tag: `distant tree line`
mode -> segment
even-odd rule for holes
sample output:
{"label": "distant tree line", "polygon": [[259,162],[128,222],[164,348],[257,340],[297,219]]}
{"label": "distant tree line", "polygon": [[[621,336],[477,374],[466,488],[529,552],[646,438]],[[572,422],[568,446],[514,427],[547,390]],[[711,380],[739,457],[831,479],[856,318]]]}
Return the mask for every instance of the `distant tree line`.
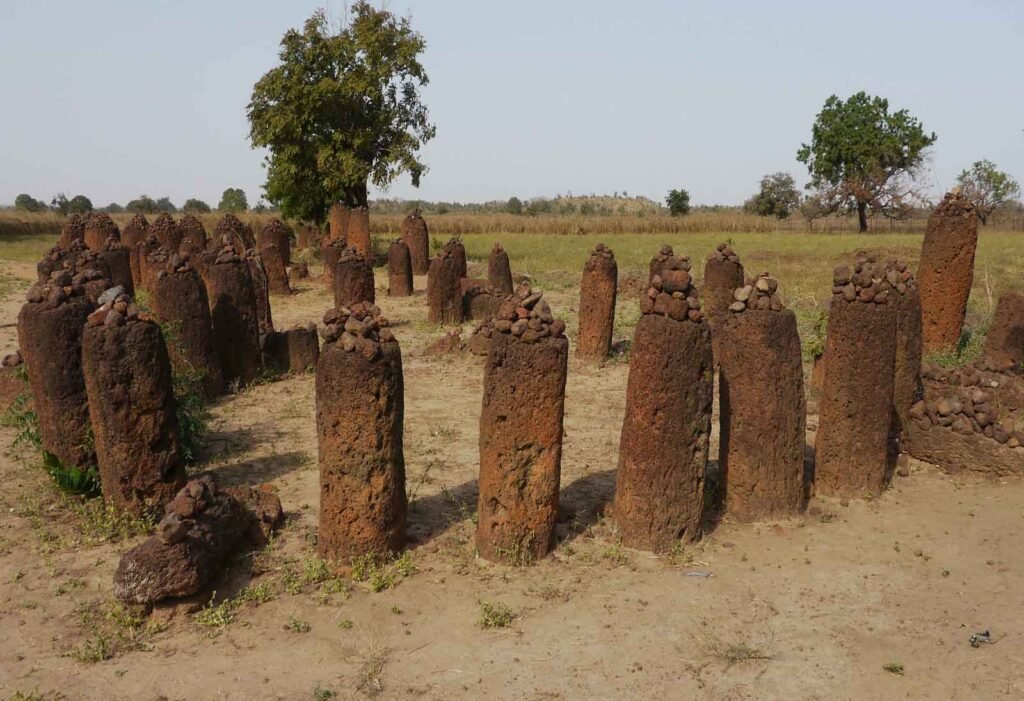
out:
{"label": "distant tree line", "polygon": [[[166,196],[155,199],[144,194],[130,201],[124,205],[114,202],[97,210],[90,199],[82,194],[69,198],[63,193],[59,193],[53,197],[48,205],[43,201],[24,193],[15,197],[14,210],[31,213],[46,212],[50,211],[66,216],[72,214],[86,214],[96,211],[111,213],[137,213],[153,215],[164,212],[173,213],[177,212],[199,214],[212,212],[211,206],[203,200],[196,198],[187,199],[180,209]],[[250,207],[244,190],[237,188],[229,188],[224,191],[217,207],[218,211],[236,213],[249,211]],[[258,212],[270,211],[269,207],[262,200],[251,210]]]}

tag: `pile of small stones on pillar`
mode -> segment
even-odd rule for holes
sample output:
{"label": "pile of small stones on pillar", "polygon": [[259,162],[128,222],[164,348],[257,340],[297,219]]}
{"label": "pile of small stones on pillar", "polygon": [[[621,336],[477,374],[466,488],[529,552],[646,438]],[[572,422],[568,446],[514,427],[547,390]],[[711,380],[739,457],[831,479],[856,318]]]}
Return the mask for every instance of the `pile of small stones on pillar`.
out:
{"label": "pile of small stones on pillar", "polygon": [[636,327],[631,352],[625,415],[622,427],[614,504],[615,519],[624,545],[657,552],[668,552],[681,540],[688,543],[701,537],[705,478],[710,440],[713,393],[713,369],[710,330],[702,315],[698,292],[688,272],[688,259],[675,257],[663,247],[657,267],[652,264],[651,286],[641,302],[642,315]]}
{"label": "pile of small stones on pillar", "polygon": [[120,239],[120,232],[116,224],[106,213],[99,212],[91,215],[85,223],[83,234],[84,242],[89,249],[95,251],[101,251],[105,246],[109,238]]}
{"label": "pile of small stones on pillar", "polygon": [[62,248],[69,248],[73,242],[80,242],[84,245],[85,220],[79,213],[73,213],[67,219],[61,229],[61,233],[56,246]]}
{"label": "pile of small stones on pillar", "polygon": [[492,561],[526,564],[547,554],[554,545],[559,495],[568,342],[564,335],[565,323],[553,317],[542,293],[522,284],[501,306],[491,327],[480,419],[480,460],[477,543],[479,556]]}
{"label": "pile of small stones on pillar", "polygon": [[168,253],[177,252],[181,244],[183,236],[182,232],[178,224],[171,215],[165,212],[158,215],[157,217],[149,228],[148,233],[157,237],[161,245]]}
{"label": "pile of small stones on pillar", "polygon": [[580,300],[578,316],[578,338],[576,350],[577,356],[590,359],[603,360],[611,353],[617,291],[618,268],[613,251],[602,243],[598,243],[585,264],[581,280]]}
{"label": "pile of small stones on pillar", "polygon": [[104,501],[123,511],[141,516],[159,509],[185,484],[185,472],[178,439],[178,429],[170,361],[160,326],[139,309],[119,287],[109,289],[100,300],[101,306],[88,316],[83,338],[82,363]]}
{"label": "pile of small stones on pillar", "polygon": [[333,273],[333,296],[335,308],[348,307],[360,302],[367,302],[372,304],[375,300],[375,288],[373,271],[371,263],[362,252],[352,247],[345,247],[340,254]]}
{"label": "pile of small stones on pillar", "polygon": [[413,275],[427,275],[430,264],[430,245],[428,228],[425,220],[417,209],[407,215],[403,221],[401,231],[401,237],[409,248],[412,266]]}
{"label": "pile of small stones on pillar", "polygon": [[409,247],[403,239],[399,238],[393,241],[389,247],[387,256],[388,278],[388,295],[394,297],[405,297],[413,295],[413,270]]}
{"label": "pile of small stones on pillar", "polygon": [[712,329],[713,349],[716,359],[718,355],[719,335],[715,333],[720,319],[728,318],[726,312],[732,304],[738,301],[734,295],[736,290],[745,286],[744,269],[737,254],[729,243],[720,243],[705,262],[703,274],[702,295],[702,308]]}
{"label": "pile of small stones on pillar", "polygon": [[235,215],[228,213],[221,218],[215,228],[212,237],[215,242],[222,243],[224,236],[228,237],[230,244],[240,251],[256,248],[255,238],[252,229]]}
{"label": "pile of small stones on pillar", "polygon": [[649,267],[648,285],[652,282],[655,275],[660,275],[661,270],[665,263],[671,259],[675,259],[673,248],[669,245],[662,245],[657,255],[651,259]]}
{"label": "pile of small stones on pillar", "polygon": [[875,496],[881,493],[891,476],[895,461],[891,437],[896,369],[896,339],[897,319],[895,298],[903,281],[890,282],[890,271],[874,255],[859,254],[852,266],[839,266],[833,272],[833,292],[827,328],[823,390],[819,408],[819,425],[815,449],[815,489],[820,494],[839,496]]}
{"label": "pile of small stones on pillar", "polygon": [[178,227],[181,233],[181,241],[177,252],[181,255],[197,257],[208,249],[209,239],[206,229],[200,220],[192,214],[186,214],[178,221]]}
{"label": "pile of small stones on pillar", "polygon": [[404,386],[400,348],[378,306],[360,302],[349,308],[331,309],[324,316],[324,343],[316,369],[316,412],[320,477],[320,514],[318,547],[322,557],[348,564],[354,556],[392,554],[404,545],[407,507],[403,442]]}
{"label": "pile of small stones on pillar", "polygon": [[507,295],[513,293],[513,281],[509,256],[500,243],[496,242],[488,258],[488,280],[491,286],[500,294]]}
{"label": "pile of small stones on pillar", "polygon": [[801,348],[795,313],[784,308],[776,280],[765,271],[736,290],[725,319],[720,318],[714,333],[719,335],[716,358],[719,370],[720,422],[719,451],[720,480],[724,491],[726,513],[740,522],[790,516],[801,510],[804,502],[804,454],[806,415]]}

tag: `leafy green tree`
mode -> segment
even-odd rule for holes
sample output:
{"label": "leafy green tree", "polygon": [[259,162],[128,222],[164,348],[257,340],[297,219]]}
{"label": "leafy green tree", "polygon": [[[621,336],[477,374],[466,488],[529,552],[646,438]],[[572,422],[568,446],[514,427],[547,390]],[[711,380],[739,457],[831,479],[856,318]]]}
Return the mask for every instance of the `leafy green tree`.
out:
{"label": "leafy green tree", "polygon": [[63,216],[67,216],[69,213],[69,207],[70,201],[62,191],[53,197],[50,204],[51,208]]}
{"label": "leafy green tree", "polygon": [[368,182],[384,188],[406,171],[416,187],[427,167],[417,156],[422,145],[436,133],[418,91],[429,79],[418,58],[426,46],[423,37],[412,29],[410,21],[374,7],[365,0],[358,0],[350,6],[350,21],[335,32],[322,9],[314,13],[300,30],[289,30],[283,37],[279,54],[280,63],[256,82],[248,109],[251,145],[268,149],[266,196],[291,218],[322,223],[332,203],[340,201],[350,207],[366,207]]}
{"label": "leafy green tree", "polygon": [[25,193],[17,195],[15,202],[15,209],[21,211],[33,213],[44,211],[47,208],[44,202],[38,200]]}
{"label": "leafy green tree", "polygon": [[934,133],[926,134],[920,122],[905,109],[890,113],[888,101],[884,98],[869,96],[862,90],[844,101],[833,95],[827,99],[812,128],[811,144],[802,144],[796,158],[807,166],[812,179],[808,186],[819,190],[823,204],[834,211],[857,211],[860,232],[867,231],[867,209],[877,210],[888,216],[897,216],[904,213],[917,193],[913,190],[913,181],[923,164],[927,149],[938,139]]}
{"label": "leafy green tree", "polygon": [[104,208],[104,212],[111,214],[120,213],[124,211],[124,207],[114,201]]}
{"label": "leafy green tree", "polygon": [[782,171],[767,175],[761,179],[759,192],[746,202],[744,207],[747,211],[765,217],[774,216],[781,220],[786,218],[800,205],[800,195],[796,187],[793,176],[788,173]]}
{"label": "leafy green tree", "polygon": [[672,189],[666,197],[666,203],[672,216],[684,216],[688,214],[690,210],[690,196],[687,190],[683,189]]}
{"label": "leafy green tree", "polygon": [[239,188],[228,188],[223,192],[222,197],[218,206],[218,211],[233,213],[248,211],[248,202],[244,191]]}
{"label": "leafy green tree", "polygon": [[970,169],[962,171],[957,180],[965,196],[972,201],[981,223],[985,225],[989,216],[998,209],[1014,201],[1021,193],[1020,185],[1008,174],[998,170],[995,164],[987,160],[982,160],[974,163]]}
{"label": "leafy green tree", "polygon": [[506,211],[511,214],[516,215],[521,215],[523,211],[523,202],[517,197],[513,196],[506,202]]}
{"label": "leafy green tree", "polygon": [[73,213],[84,214],[92,212],[94,208],[90,199],[83,195],[77,195],[68,202],[68,212]]}
{"label": "leafy green tree", "polygon": [[143,195],[136,199],[129,201],[125,207],[126,210],[131,213],[154,214],[159,212],[157,204],[153,199],[146,195]]}
{"label": "leafy green tree", "polygon": [[172,202],[169,197],[164,196],[158,199],[155,204],[158,211],[161,212],[173,213],[177,212],[177,207]]}
{"label": "leafy green tree", "polygon": [[186,200],[181,210],[186,213],[207,213],[211,212],[211,208],[205,201],[195,198],[191,198]]}

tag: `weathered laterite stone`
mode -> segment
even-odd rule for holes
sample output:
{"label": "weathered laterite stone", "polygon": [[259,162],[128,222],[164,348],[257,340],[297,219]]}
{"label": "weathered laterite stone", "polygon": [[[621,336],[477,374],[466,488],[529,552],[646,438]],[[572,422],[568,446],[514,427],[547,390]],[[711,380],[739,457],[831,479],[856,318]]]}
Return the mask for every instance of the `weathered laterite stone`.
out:
{"label": "weathered laterite stone", "polygon": [[460,280],[461,278],[458,259],[450,250],[444,249],[431,261],[428,277],[428,321],[437,324],[461,324],[464,320],[463,300]]}
{"label": "weathered laterite stone", "polygon": [[255,249],[250,248],[244,252],[243,257],[249,268],[256,301],[258,328],[261,334],[273,331],[272,309],[269,296],[270,290],[267,270],[260,256]]}
{"label": "weathered laterite stone", "polygon": [[296,326],[286,331],[275,331],[261,336],[261,345],[263,366],[278,375],[306,372],[315,368],[319,355],[319,340],[315,323],[311,323],[305,326]]}
{"label": "weathered laterite stone", "polygon": [[142,214],[136,214],[123,229],[121,236],[122,245],[128,249],[134,287],[142,288],[142,281],[140,268],[139,249],[148,236],[148,222]]}
{"label": "weathered laterite stone", "polygon": [[406,297],[413,295],[413,279],[412,264],[409,247],[402,239],[397,239],[389,246],[388,255],[388,295],[394,297]]}
{"label": "weathered laterite stone", "polygon": [[177,224],[181,234],[181,241],[177,252],[183,256],[188,256],[194,260],[201,254],[207,250],[209,245],[209,238],[206,230],[200,219],[191,214],[185,214]]}
{"label": "weathered laterite stone", "polygon": [[613,252],[603,244],[599,243],[588,259],[584,267],[581,282],[580,302],[578,319],[579,331],[577,346],[577,356],[601,361],[610,354],[614,324],[618,271]]}
{"label": "weathered laterite stone", "polygon": [[154,322],[141,316],[127,295],[121,294],[90,315],[83,336],[82,362],[104,501],[120,510],[139,515],[152,513],[169,501],[185,483],[185,471],[180,450],[170,361],[160,327]]}
{"label": "weathered laterite stone", "polygon": [[70,272],[54,273],[53,283],[34,285],[27,294],[28,301],[20,310],[18,318],[18,343],[26,365],[43,449],[57,457],[65,466],[87,467],[95,464],[95,454],[88,439],[90,426],[87,394],[81,366],[82,336],[87,317],[96,307],[88,300],[82,286],[72,286]]}
{"label": "weathered laterite stone", "polygon": [[373,252],[370,234],[369,211],[367,207],[357,207],[350,210],[346,240],[346,244],[360,252],[367,260],[372,260]]}
{"label": "weathered laterite stone", "polygon": [[225,390],[223,374],[214,339],[209,300],[206,288],[198,272],[191,267],[189,259],[185,258],[176,266],[172,265],[157,275],[152,300],[153,308],[157,317],[165,326],[170,334],[169,351],[173,366],[199,373],[205,395],[209,398],[222,394]]}
{"label": "weathered laterite stone", "polygon": [[118,241],[111,238],[100,252],[98,256],[103,262],[109,274],[108,278],[111,286],[121,286],[126,294],[130,297],[134,294],[134,284],[130,259],[130,252]]}
{"label": "weathered laterite stone", "polygon": [[68,250],[75,241],[85,243],[85,219],[77,213],[73,213],[67,219],[61,229],[61,233],[56,246]]}
{"label": "weathered laterite stone", "polygon": [[325,316],[324,346],[316,368],[316,408],[321,493],[318,547],[322,557],[348,564],[352,558],[368,554],[383,555],[397,551],[404,545],[407,506],[403,441],[404,389],[400,348],[377,307],[359,303],[349,310],[330,310]]}
{"label": "weathered laterite stone", "polygon": [[214,229],[212,240],[217,247],[222,246],[224,237],[228,237],[230,244],[239,252],[256,247],[255,238],[251,227],[243,222],[233,214],[228,213],[221,218]]}
{"label": "weathered laterite stone", "polygon": [[372,304],[375,300],[375,291],[373,271],[371,264],[359,251],[353,248],[345,248],[341,253],[336,264],[333,277],[333,291],[335,308],[339,309],[352,306],[360,302],[366,302]]}
{"label": "weathered laterite stone", "polygon": [[449,240],[445,245],[442,250],[450,253],[457,260],[457,268],[459,277],[467,277],[467,257],[464,245],[458,237]]}
{"label": "weathered laterite stone", "polygon": [[150,234],[141,244],[134,249],[132,255],[137,262],[139,279],[136,289],[152,290],[157,275],[169,261],[169,252],[163,247],[155,234]]}
{"label": "weathered laterite stone", "polygon": [[706,315],[712,332],[713,352],[716,358],[718,357],[719,336],[717,332],[719,322],[727,318],[729,306],[735,301],[733,295],[735,290],[744,286],[745,279],[743,266],[738,256],[728,243],[720,243],[706,261],[704,266],[702,292],[702,308]]}
{"label": "weathered laterite stone", "polygon": [[922,313],[923,348],[926,353],[956,347],[961,335],[974,271],[974,260],[978,237],[978,222],[975,209],[970,200],[958,192],[948,193],[929,219],[922,247],[918,274]]}
{"label": "weathered laterite stone", "polygon": [[520,564],[543,557],[553,548],[558,508],[564,413],[564,398],[568,357],[568,342],[564,335],[564,322],[554,319],[541,294],[524,286],[505,301],[494,322],[484,371],[484,389],[480,422],[480,461],[477,542],[479,556],[492,561]]}
{"label": "weathered laterite stone", "polygon": [[177,252],[182,242],[183,234],[180,228],[171,215],[165,212],[157,216],[149,228],[148,234],[152,236],[156,236],[161,246],[167,251],[169,255]]}
{"label": "weathered laterite stone", "polygon": [[339,261],[346,248],[343,240],[330,240],[322,243],[321,247],[322,273],[322,280],[324,284],[326,292],[333,295],[335,272]]}
{"label": "weathered laterite stone", "polygon": [[338,242],[345,246],[348,236],[348,229],[350,217],[350,211],[347,207],[340,203],[334,203],[329,210],[329,224],[328,237],[325,243]]}
{"label": "weathered laterite stone", "polygon": [[59,244],[51,248],[37,264],[37,282],[46,283],[54,272],[66,270],[73,274],[77,269],[77,259],[87,250],[83,240],[74,240],[65,247]]}
{"label": "weathered laterite stone", "polygon": [[718,350],[720,413],[719,464],[724,487],[726,512],[738,521],[746,522],[792,515],[802,509],[804,498],[804,457],[806,416],[801,349],[796,317],[791,310],[748,309],[738,313],[725,312],[716,331],[720,336]]}
{"label": "weathered laterite stone", "polygon": [[256,241],[258,250],[262,251],[271,246],[275,247],[279,253],[280,258],[286,267],[291,264],[290,248],[291,244],[291,230],[277,217],[271,219],[262,227]]}
{"label": "weathered laterite stone", "polygon": [[292,293],[287,268],[279,247],[275,245],[267,245],[259,250],[259,257],[262,262],[266,275],[269,294],[275,296],[287,296]]}
{"label": "weathered laterite stone", "polygon": [[495,243],[488,260],[488,280],[493,289],[500,294],[507,295],[513,293],[513,282],[509,256],[500,243]]}
{"label": "weathered laterite stone", "polygon": [[470,278],[460,278],[460,285],[463,303],[463,313],[464,319],[488,320],[492,318],[507,296],[495,291],[486,280]]}
{"label": "weathered laterite stone", "polygon": [[224,380],[228,384],[238,382],[245,384],[253,381],[258,375],[260,366],[259,322],[256,295],[249,264],[230,246],[226,246],[218,253],[216,258],[207,269],[204,280],[210,305],[214,341]]}
{"label": "weathered laterite stone", "polygon": [[320,236],[318,229],[314,225],[308,224],[301,224],[296,232],[296,248],[301,251],[318,245]]}
{"label": "weathered laterite stone", "polygon": [[921,299],[916,281],[904,262],[896,262],[896,267],[904,269],[899,273],[906,278],[896,294],[890,295],[896,313],[896,338],[893,406],[894,425],[892,429],[892,438],[905,437],[910,418],[910,410],[921,394],[921,380],[920,375],[923,352]]}
{"label": "weathered laterite stone", "polygon": [[1013,292],[1006,292],[999,297],[994,315],[987,334],[982,364],[994,371],[1020,370],[1024,363],[1024,294]]}
{"label": "weathered laterite stone", "polygon": [[425,219],[421,216],[420,211],[416,209],[405,217],[402,224],[401,237],[409,248],[413,271],[413,275],[427,275],[430,264],[430,246],[428,228]]}
{"label": "weathered laterite stone", "polygon": [[654,275],[653,285],[641,302],[642,315],[634,333],[626,398],[626,411],[622,427],[615,497],[615,517],[624,545],[657,552],[670,551],[679,541],[693,541],[700,537],[703,506],[703,493],[711,427],[713,383],[711,336],[697,301],[697,291],[688,277],[676,276],[666,289],[661,279],[666,267]]}
{"label": "weathered laterite stone", "polygon": [[98,212],[91,215],[85,223],[83,235],[87,248],[94,251],[102,251],[109,238],[120,240],[120,232],[116,224],[106,213]]}

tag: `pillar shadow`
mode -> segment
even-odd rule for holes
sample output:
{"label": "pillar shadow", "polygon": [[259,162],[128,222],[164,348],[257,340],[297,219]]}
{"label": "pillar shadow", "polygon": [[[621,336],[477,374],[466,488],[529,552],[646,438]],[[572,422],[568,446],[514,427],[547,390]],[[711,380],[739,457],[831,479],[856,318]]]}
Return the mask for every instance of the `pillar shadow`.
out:
{"label": "pillar shadow", "polygon": [[559,500],[559,542],[570,542],[599,521],[614,498],[616,470],[606,470],[588,474],[571,483],[561,490]]}
{"label": "pillar shadow", "polygon": [[311,463],[311,457],[306,451],[292,451],[284,453],[235,462],[230,464],[204,469],[201,473],[208,473],[213,475],[220,486],[241,486],[262,484],[303,468]]}
{"label": "pillar shadow", "polygon": [[442,486],[441,490],[435,494],[418,497],[409,503],[407,521],[407,531],[410,541],[419,544],[424,544],[442,535],[457,523],[475,517],[477,511],[478,491],[478,483],[475,478],[454,487]]}

